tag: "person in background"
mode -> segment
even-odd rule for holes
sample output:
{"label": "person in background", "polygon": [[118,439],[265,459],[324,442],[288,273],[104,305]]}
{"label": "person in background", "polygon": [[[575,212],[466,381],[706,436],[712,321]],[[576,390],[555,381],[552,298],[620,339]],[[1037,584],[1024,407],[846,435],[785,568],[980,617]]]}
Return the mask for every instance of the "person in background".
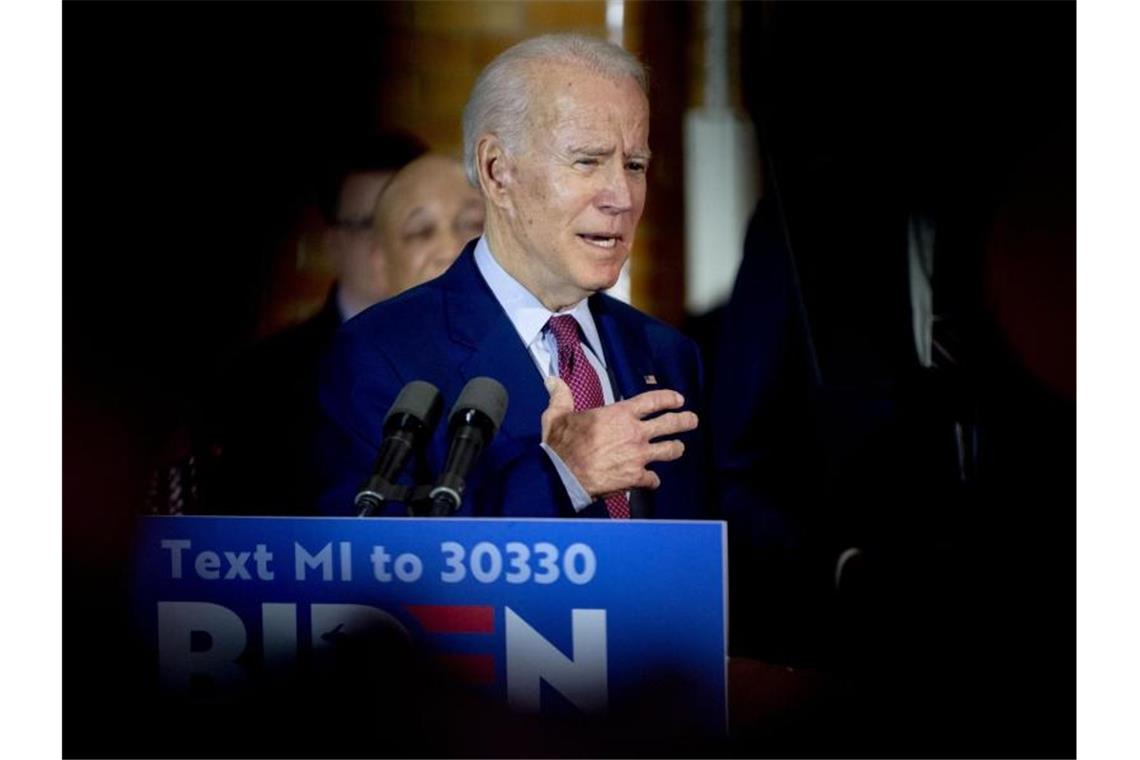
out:
{"label": "person in background", "polygon": [[425,154],[398,172],[377,199],[373,216],[371,260],[380,262],[379,280],[386,283],[386,294],[395,295],[441,274],[455,259],[466,243],[482,234],[484,217],[483,203],[479,193],[466,182],[461,162],[438,154]]}
{"label": "person in background", "polygon": [[398,172],[426,152],[426,145],[409,136],[397,134],[379,138],[351,151],[332,165],[318,201],[327,224],[321,242],[337,276],[325,309],[338,325],[390,294],[385,263],[374,244],[375,211],[380,194]]}
{"label": "person in background", "polygon": [[148,498],[151,512],[215,514],[306,514],[312,511],[314,488],[308,464],[316,416],[316,384],[319,361],[333,334],[344,322],[391,293],[385,260],[374,244],[374,213],[380,192],[404,166],[426,152],[426,145],[406,133],[390,133],[347,143],[328,163],[316,198],[326,225],[319,238],[336,276],[323,306],[315,315],[264,340],[250,348],[223,377],[204,404],[199,422],[184,436],[183,454],[154,478]]}

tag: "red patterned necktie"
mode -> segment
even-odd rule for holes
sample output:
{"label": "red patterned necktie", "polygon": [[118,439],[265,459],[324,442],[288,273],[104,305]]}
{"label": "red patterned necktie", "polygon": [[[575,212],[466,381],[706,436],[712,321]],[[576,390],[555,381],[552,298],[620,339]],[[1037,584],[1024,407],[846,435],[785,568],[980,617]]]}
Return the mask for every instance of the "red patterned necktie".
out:
{"label": "red patterned necktie", "polygon": [[[575,410],[580,411],[602,406],[604,402],[603,392],[597,373],[586,357],[579,336],[578,323],[572,315],[553,316],[548,323],[557,343],[559,374],[569,387],[573,398]],[[628,496],[623,492],[607,495],[604,500],[610,517],[616,519],[629,519],[631,515]]]}

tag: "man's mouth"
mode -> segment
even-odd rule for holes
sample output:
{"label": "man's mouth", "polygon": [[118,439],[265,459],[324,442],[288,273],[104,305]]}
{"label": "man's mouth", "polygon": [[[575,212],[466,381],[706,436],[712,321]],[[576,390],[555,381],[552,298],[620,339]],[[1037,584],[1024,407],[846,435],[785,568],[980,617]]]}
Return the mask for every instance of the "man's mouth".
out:
{"label": "man's mouth", "polygon": [[580,233],[578,236],[586,242],[597,247],[611,249],[615,247],[617,243],[622,240],[621,234],[609,234],[601,233],[597,234],[591,233]]}

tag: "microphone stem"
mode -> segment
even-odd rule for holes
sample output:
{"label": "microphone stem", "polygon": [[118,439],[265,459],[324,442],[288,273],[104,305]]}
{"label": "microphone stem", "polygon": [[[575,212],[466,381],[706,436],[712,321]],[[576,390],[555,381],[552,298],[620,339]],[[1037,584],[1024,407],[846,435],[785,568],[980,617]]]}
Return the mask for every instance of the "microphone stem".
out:
{"label": "microphone stem", "polygon": [[438,492],[433,495],[430,510],[427,516],[434,517],[446,517],[451,515],[459,506],[451,493],[445,492]]}

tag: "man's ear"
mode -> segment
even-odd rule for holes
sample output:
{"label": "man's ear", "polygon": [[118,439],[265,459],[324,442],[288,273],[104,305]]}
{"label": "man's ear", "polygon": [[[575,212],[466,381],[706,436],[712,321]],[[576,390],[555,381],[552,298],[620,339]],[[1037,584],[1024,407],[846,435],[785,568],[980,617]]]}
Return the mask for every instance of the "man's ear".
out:
{"label": "man's ear", "polygon": [[477,141],[475,154],[478,177],[483,194],[496,206],[505,208],[510,206],[509,191],[514,183],[514,169],[511,157],[500,139],[492,134],[484,134]]}

